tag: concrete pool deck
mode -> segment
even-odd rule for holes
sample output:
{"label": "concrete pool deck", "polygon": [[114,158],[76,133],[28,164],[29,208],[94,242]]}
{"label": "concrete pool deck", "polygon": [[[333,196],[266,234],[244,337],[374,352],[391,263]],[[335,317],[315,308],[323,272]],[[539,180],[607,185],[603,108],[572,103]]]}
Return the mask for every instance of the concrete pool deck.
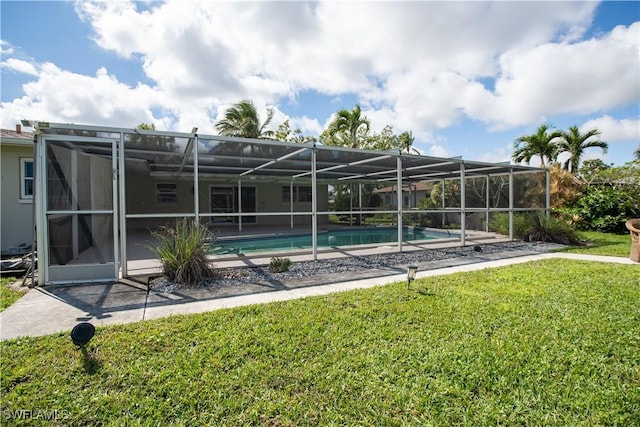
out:
{"label": "concrete pool deck", "polygon": [[[155,319],[174,315],[191,314],[241,306],[302,298],[349,290],[368,288],[406,280],[406,273],[402,273],[360,279],[335,277],[330,283],[312,285],[303,282],[278,286],[249,287],[235,293],[213,293],[197,289],[186,291],[181,290],[170,293],[148,293],[146,287],[137,282],[124,280],[116,283],[49,286],[31,289],[27,294],[0,314],[0,340],[29,336],[39,336],[70,331],[78,322],[90,322],[96,326],[119,324]],[[515,253],[508,257],[502,252],[471,259],[465,258],[444,260],[439,264],[433,264],[431,269],[418,271],[417,278],[421,278],[493,268],[539,260],[558,258],[637,265],[640,272],[640,265],[627,258],[557,253],[533,254],[529,253]]]}

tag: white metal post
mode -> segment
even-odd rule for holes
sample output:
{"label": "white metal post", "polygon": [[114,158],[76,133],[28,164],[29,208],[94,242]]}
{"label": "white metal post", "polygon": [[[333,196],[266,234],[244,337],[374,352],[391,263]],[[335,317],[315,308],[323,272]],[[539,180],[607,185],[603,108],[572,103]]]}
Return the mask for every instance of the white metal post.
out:
{"label": "white metal post", "polygon": [[[78,161],[77,152],[75,149],[71,151],[71,172],[71,205],[70,210],[75,211],[79,210],[78,201]],[[71,240],[72,244],[72,252],[75,260],[79,254],[79,247],[78,242],[79,238],[78,221],[79,219],[77,214],[72,216],[72,236]]]}
{"label": "white metal post", "polygon": [[241,204],[242,200],[242,184],[241,180],[238,180],[238,214],[239,212],[238,221],[238,228],[239,232],[242,232],[242,208]]}
{"label": "white metal post", "polygon": [[509,240],[513,240],[514,236],[514,232],[513,228],[514,222],[514,214],[513,210],[514,206],[513,196],[514,198],[513,177],[513,170],[511,167],[509,170]]}
{"label": "white metal post", "polygon": [[199,159],[198,154],[199,148],[199,144],[197,135],[194,135],[194,142],[195,146],[194,155],[194,163],[193,167],[194,173],[194,180],[193,184],[195,220],[196,224],[200,225],[199,206]]}
{"label": "white metal post", "polygon": [[360,213],[359,216],[359,225],[361,226],[363,225],[362,208],[362,184],[358,184],[358,191],[359,203],[358,205]]}
{"label": "white metal post", "polygon": [[294,214],[293,216],[294,211],[293,192],[294,190],[293,179],[290,183],[290,229],[293,230],[294,228]]}
{"label": "white metal post", "polygon": [[490,206],[490,192],[489,194],[490,186],[490,179],[488,175],[486,177],[486,205],[485,226],[485,232],[489,233],[489,226],[490,216],[489,212]]}
{"label": "white metal post", "polygon": [[126,181],[125,158],[125,152],[124,133],[121,133],[118,154],[119,168],[118,172],[119,190],[119,199],[118,214],[120,225],[120,242],[121,264],[121,273],[122,277],[126,277],[128,273],[127,270],[127,241],[126,198]]}
{"label": "white metal post", "polygon": [[443,179],[442,182],[441,207],[442,205],[442,216],[441,221],[443,230],[445,228],[446,220],[446,199],[445,195],[446,181],[447,180]]}
{"label": "white metal post", "polygon": [[38,136],[35,151],[37,160],[36,163],[38,178],[34,178],[36,186],[34,202],[38,204],[36,208],[36,236],[39,262],[39,266],[37,270],[38,284],[43,285],[48,279],[47,275],[48,271],[48,241],[47,230],[48,226],[45,225],[47,219],[46,215],[47,205],[47,192],[46,183],[47,179],[46,170],[46,141],[42,136]]}
{"label": "white metal post", "polygon": [[312,236],[313,258],[315,262],[317,259],[317,193],[316,170],[316,158],[317,156],[316,149],[315,146],[312,150],[312,154],[311,158],[312,162],[311,166],[312,184]]}
{"label": "white metal post", "polygon": [[114,140],[112,144],[112,195],[113,193],[112,202],[112,215],[111,215],[113,223],[114,265],[114,277],[120,280],[119,250],[118,246],[119,240],[119,227],[118,204],[118,161],[117,152],[119,144],[117,140]]}
{"label": "white metal post", "polygon": [[460,178],[461,182],[460,193],[460,209],[461,231],[461,244],[463,247],[466,243],[466,186],[465,169],[464,162],[460,161]]}
{"label": "white metal post", "polygon": [[551,184],[550,171],[551,170],[547,169],[545,171],[545,182],[546,180],[545,191],[546,189],[545,199],[546,217],[549,218],[550,214],[551,203],[550,194],[550,188]]}
{"label": "white metal post", "polygon": [[402,198],[403,194],[402,179],[402,158],[398,154],[397,159],[397,212],[397,219],[398,241],[398,252],[402,252],[403,236],[403,202]]}

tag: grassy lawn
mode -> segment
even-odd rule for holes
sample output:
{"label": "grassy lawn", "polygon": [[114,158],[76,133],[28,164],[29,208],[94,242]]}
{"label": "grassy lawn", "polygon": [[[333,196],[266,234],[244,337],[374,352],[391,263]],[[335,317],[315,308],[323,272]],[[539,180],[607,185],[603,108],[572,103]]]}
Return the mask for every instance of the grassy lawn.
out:
{"label": "grassy lawn", "polygon": [[407,292],[406,283],[297,300],[97,329],[86,353],[74,349],[68,334],[0,342],[2,362],[0,408],[5,416],[21,409],[57,411],[58,422],[68,425],[318,425],[639,425],[640,413],[640,267],[564,260],[551,260],[510,267],[417,280]]}
{"label": "grassy lawn", "polygon": [[581,247],[576,247],[564,250],[562,252],[578,253],[594,255],[599,255],[625,257],[629,257],[631,245],[631,237],[629,233],[623,234],[616,234],[589,231],[585,232],[579,232],[579,237],[591,244],[589,246]]}
{"label": "grassy lawn", "polygon": [[11,305],[20,298],[27,292],[27,288],[16,289],[10,286],[12,283],[16,281],[16,277],[2,277],[0,280],[0,311],[2,311]]}

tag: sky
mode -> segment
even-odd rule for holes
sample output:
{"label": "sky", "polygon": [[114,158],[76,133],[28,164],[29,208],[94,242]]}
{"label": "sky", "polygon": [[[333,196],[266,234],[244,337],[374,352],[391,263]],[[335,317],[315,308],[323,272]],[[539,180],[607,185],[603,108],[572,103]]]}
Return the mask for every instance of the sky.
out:
{"label": "sky", "polygon": [[516,138],[534,133],[543,122],[563,131],[576,124],[583,132],[596,127],[610,147],[606,154],[595,148],[587,150],[583,159],[600,158],[607,164],[621,165],[631,160],[640,143],[640,2],[552,2],[408,1],[234,2],[181,0],[130,2],[10,1],[0,1],[1,85],[1,128],[13,129],[21,119],[54,122],[129,127],[152,122],[158,130],[188,131],[197,126],[200,134],[216,134],[215,125],[229,106],[243,99],[251,99],[264,119],[268,108],[274,108],[273,129],[286,120],[307,135],[318,136],[338,111],[360,105],[374,132],[390,124],[396,134],[411,130],[416,148],[425,155],[495,162],[510,161]]}

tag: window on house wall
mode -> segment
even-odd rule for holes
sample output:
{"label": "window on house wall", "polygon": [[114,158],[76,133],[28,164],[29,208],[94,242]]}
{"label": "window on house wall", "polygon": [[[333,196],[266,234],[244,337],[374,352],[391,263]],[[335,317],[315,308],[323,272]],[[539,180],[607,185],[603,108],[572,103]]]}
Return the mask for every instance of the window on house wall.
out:
{"label": "window on house wall", "polygon": [[177,185],[174,183],[156,183],[156,204],[160,205],[173,204],[177,204]]}
{"label": "window on house wall", "polygon": [[312,202],[312,188],[309,186],[299,186],[301,187],[297,187],[298,193],[298,201],[301,202]]}
{"label": "window on house wall", "polygon": [[20,200],[33,200],[34,184],[34,175],[33,158],[20,158]]}
{"label": "window on house wall", "polygon": [[288,186],[282,186],[282,202],[287,203],[289,203],[291,200],[290,187]]}
{"label": "window on house wall", "polygon": [[[293,186],[293,202],[312,202],[312,188],[309,186]],[[292,195],[290,194],[291,186],[282,186],[282,199],[283,203],[290,203]]]}

